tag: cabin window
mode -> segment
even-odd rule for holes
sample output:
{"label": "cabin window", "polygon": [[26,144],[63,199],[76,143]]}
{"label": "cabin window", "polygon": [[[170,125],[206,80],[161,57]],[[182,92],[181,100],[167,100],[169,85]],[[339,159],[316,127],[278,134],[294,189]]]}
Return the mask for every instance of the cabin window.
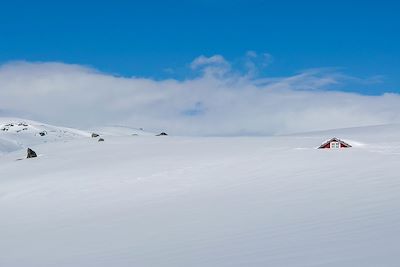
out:
{"label": "cabin window", "polygon": [[340,143],[338,142],[331,142],[330,147],[336,149],[340,148]]}

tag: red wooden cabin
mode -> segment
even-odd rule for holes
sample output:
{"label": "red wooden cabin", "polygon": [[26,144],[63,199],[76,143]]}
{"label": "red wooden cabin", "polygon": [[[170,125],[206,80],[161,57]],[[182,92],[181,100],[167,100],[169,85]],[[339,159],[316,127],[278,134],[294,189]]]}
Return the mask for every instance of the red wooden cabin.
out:
{"label": "red wooden cabin", "polygon": [[319,147],[317,148],[322,149],[335,149],[344,148],[348,148],[352,147],[351,145],[337,138],[332,138],[324,143]]}

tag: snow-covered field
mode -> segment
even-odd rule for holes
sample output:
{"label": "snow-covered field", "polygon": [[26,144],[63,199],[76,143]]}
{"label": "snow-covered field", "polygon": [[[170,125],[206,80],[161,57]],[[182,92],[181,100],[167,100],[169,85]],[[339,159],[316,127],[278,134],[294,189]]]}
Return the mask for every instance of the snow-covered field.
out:
{"label": "snow-covered field", "polygon": [[[339,130],[279,137],[240,137],[218,138],[112,135],[109,130],[104,143],[88,137],[70,138],[65,142],[34,143],[32,148],[40,155],[34,159],[16,160],[25,156],[26,151],[11,149],[3,140],[3,152],[9,152],[0,156],[0,266],[10,267],[145,266],[339,266],[394,266],[400,266],[400,125],[390,125]],[[341,150],[315,150],[323,141],[334,136],[344,139],[355,147]]]}

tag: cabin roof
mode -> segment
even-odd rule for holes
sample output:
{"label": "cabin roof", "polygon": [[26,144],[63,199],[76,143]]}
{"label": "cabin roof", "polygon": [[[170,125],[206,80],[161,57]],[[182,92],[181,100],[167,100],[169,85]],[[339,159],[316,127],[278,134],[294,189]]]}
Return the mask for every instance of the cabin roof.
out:
{"label": "cabin roof", "polygon": [[328,144],[332,142],[338,142],[346,147],[352,147],[351,145],[335,137],[332,138],[326,141],[321,145],[317,148],[323,148]]}

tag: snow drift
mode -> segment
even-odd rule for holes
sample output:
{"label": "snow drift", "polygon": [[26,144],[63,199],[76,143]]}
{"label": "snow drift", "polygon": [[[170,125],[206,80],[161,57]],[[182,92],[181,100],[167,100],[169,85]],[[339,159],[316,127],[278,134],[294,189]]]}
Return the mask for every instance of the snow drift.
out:
{"label": "snow drift", "polygon": [[[400,126],[393,125],[278,137],[230,138],[199,138],[140,136],[107,137],[105,142],[99,143],[90,138],[80,138],[64,142],[40,144],[35,146],[40,155],[37,159],[14,161],[25,152],[18,150],[0,157],[0,265],[9,267],[42,266],[227,266],[398,266],[400,183],[398,169],[400,158]],[[347,150],[315,150],[324,140],[334,136],[359,144]]]}

